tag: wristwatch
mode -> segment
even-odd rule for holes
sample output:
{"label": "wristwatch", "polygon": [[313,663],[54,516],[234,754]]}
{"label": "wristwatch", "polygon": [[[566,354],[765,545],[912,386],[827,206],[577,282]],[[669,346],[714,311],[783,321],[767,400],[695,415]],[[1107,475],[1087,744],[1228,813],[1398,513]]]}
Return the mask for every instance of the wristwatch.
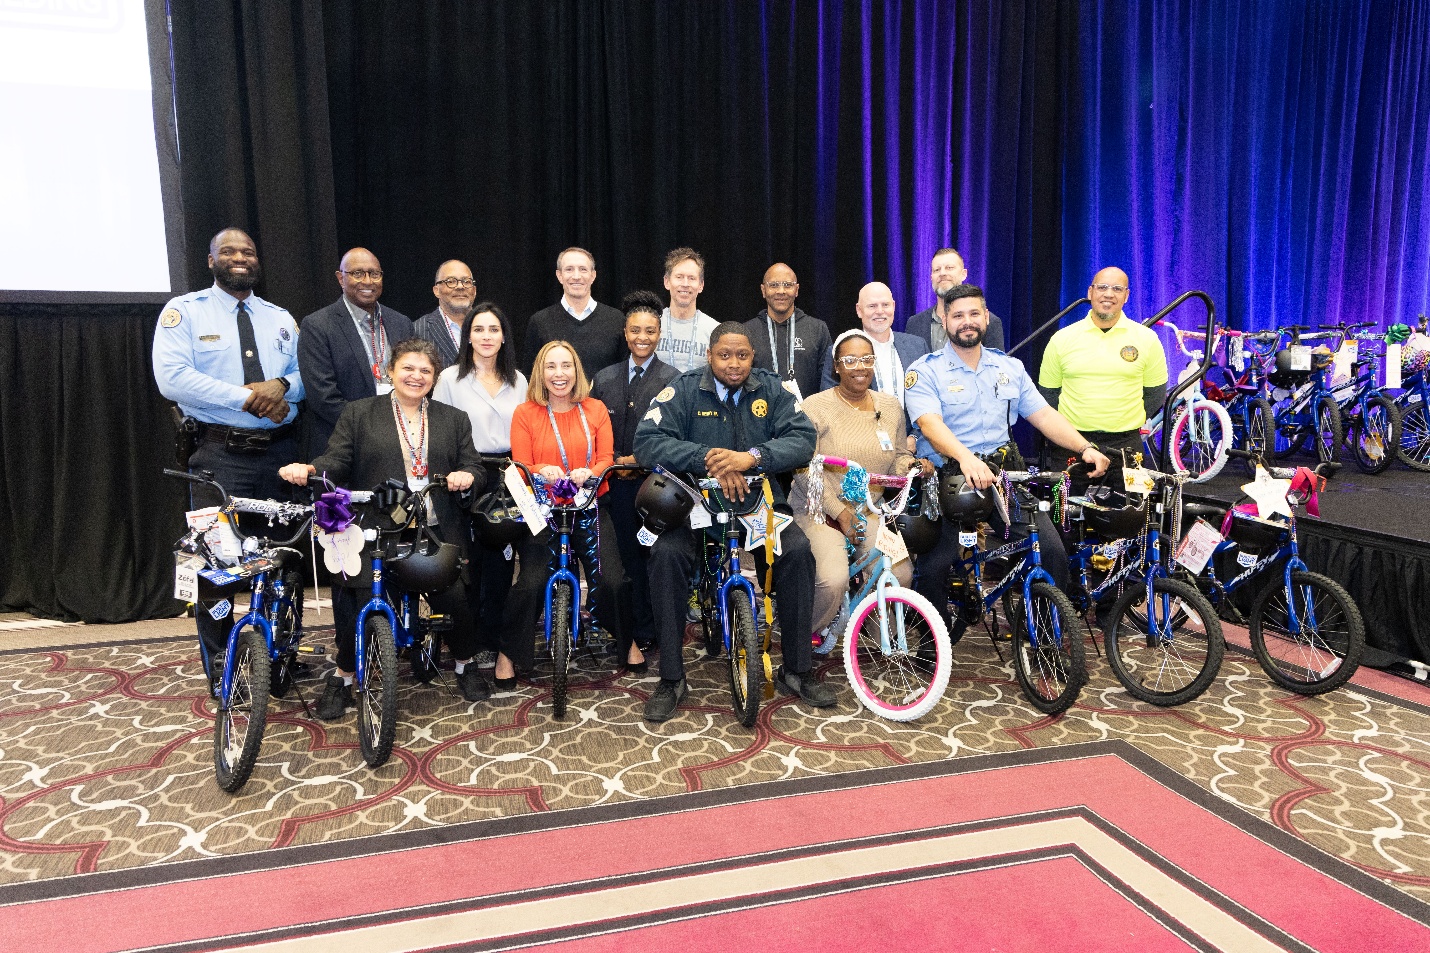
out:
{"label": "wristwatch", "polygon": [[758,447],[751,447],[746,452],[754,458],[755,464],[755,468],[759,468],[762,463],[762,453]]}
{"label": "wristwatch", "polygon": [[282,386],[283,390],[285,394],[289,391],[290,387],[290,383],[286,378],[280,376],[278,379]]}
{"label": "wristwatch", "polygon": [[1099,449],[1095,443],[1090,441],[1077,452],[1077,456],[1080,460],[1088,449],[1098,450]]}

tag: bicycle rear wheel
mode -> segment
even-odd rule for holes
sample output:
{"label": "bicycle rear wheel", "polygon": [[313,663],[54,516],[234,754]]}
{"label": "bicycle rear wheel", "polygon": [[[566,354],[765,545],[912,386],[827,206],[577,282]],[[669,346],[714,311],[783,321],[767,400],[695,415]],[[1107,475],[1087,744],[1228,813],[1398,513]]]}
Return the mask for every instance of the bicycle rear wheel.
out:
{"label": "bicycle rear wheel", "polygon": [[358,687],[358,712],[360,749],[364,761],[372,768],[380,767],[390,757],[395,738],[397,710],[397,661],[393,631],[386,617],[378,612],[369,616],[365,632],[365,662],[362,682]]}
{"label": "bicycle rear wheel", "polygon": [[573,594],[570,584],[564,581],[557,581],[553,586],[551,606],[552,617],[550,623],[553,670],[552,703],[554,717],[560,719],[565,717],[567,707],[568,679],[568,669],[572,644],[571,610]]}
{"label": "bicycle rear wheel", "polygon": [[1189,473],[1192,482],[1203,482],[1216,476],[1225,464],[1232,437],[1232,423],[1225,409],[1218,401],[1198,400],[1192,404],[1190,412],[1183,408],[1176,415],[1172,425],[1170,441],[1170,456],[1174,468]]}
{"label": "bicycle rear wheel", "polygon": [[267,641],[259,629],[249,628],[240,633],[236,645],[231,685],[228,697],[219,701],[214,734],[214,754],[215,776],[218,786],[227,793],[235,793],[245,784],[252,772],[264,735],[271,676]]}
{"label": "bicycle rear wheel", "polygon": [[1344,435],[1344,425],[1340,407],[1332,397],[1323,397],[1318,401],[1315,414],[1316,426],[1313,436],[1313,447],[1320,461],[1325,462],[1338,462]]}
{"label": "bicycle rear wheel", "polygon": [[[1255,398],[1247,402],[1246,413],[1246,426],[1240,448],[1257,455],[1268,455],[1274,448],[1276,431],[1273,407],[1269,401],[1263,398]],[[1254,460],[1243,460],[1242,465],[1250,476],[1254,476],[1255,464]]]}
{"label": "bicycle rear wheel", "polygon": [[[944,693],[951,673],[951,645],[941,618],[931,604],[917,592],[899,587],[886,589],[885,610],[881,615],[877,591],[869,594],[852,610],[844,644],[845,673],[858,700],[873,713],[893,721],[911,721],[929,712]],[[885,622],[890,649],[885,652],[881,635]],[[902,649],[899,644],[899,632],[903,633]]]}
{"label": "bicycle rear wheel", "polygon": [[1393,464],[1397,456],[1400,442],[1401,419],[1399,409],[1391,399],[1381,394],[1374,394],[1369,397],[1359,420],[1355,423],[1351,436],[1350,445],[1356,465],[1365,473],[1376,474],[1383,472]]}
{"label": "bicycle rear wheel", "polygon": [[1430,473],[1430,418],[1424,401],[1417,398],[1404,405],[1401,415],[1401,426],[1398,445],[1400,459],[1413,469]]}
{"label": "bicycle rear wheel", "polygon": [[736,719],[745,727],[752,727],[758,714],[763,684],[763,668],[760,641],[748,595],[742,588],[732,588],[727,603],[732,638],[729,654],[729,665],[731,700]]}
{"label": "bicycle rear wheel", "polygon": [[1212,607],[1195,587],[1181,580],[1166,578],[1154,578],[1152,599],[1148,601],[1146,584],[1129,585],[1112,610],[1112,618],[1105,635],[1106,657],[1116,677],[1133,697],[1163,707],[1182,704],[1201,695],[1216,677],[1224,655],[1224,641],[1220,623]]}
{"label": "bicycle rear wheel", "polygon": [[1060,714],[1073,704],[1087,680],[1082,634],[1077,628],[1077,613],[1066,595],[1050,584],[1038,580],[1031,585],[1031,597],[1025,608],[1025,637],[1016,641],[1014,647],[1014,668],[1022,690],[1034,707],[1047,714]]}
{"label": "bicycle rear wheel", "polygon": [[1331,691],[1348,681],[1358,666],[1364,646],[1364,624],[1360,612],[1344,589],[1326,576],[1309,572],[1293,572],[1289,592],[1283,580],[1261,592],[1252,608],[1249,624],[1250,640],[1257,659],[1269,677],[1280,686],[1303,695],[1316,695]]}

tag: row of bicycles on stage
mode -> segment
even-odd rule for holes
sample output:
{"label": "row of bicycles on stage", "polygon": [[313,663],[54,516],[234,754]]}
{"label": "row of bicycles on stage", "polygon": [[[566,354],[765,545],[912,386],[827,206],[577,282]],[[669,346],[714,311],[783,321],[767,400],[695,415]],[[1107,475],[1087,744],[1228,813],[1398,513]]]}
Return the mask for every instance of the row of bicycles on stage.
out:
{"label": "row of bicycles on stage", "polygon": [[1189,360],[1181,379],[1196,378],[1172,406],[1170,426],[1156,414],[1143,430],[1144,448],[1151,459],[1167,459],[1169,469],[1189,473],[1196,483],[1219,474],[1233,448],[1284,459],[1301,452],[1312,452],[1320,461],[1339,462],[1345,450],[1358,468],[1367,473],[1381,473],[1399,460],[1415,470],[1430,472],[1430,340],[1423,315],[1414,329],[1400,323],[1383,332],[1372,322],[1314,326],[1293,324],[1267,332],[1244,332],[1217,326],[1212,335],[1212,360],[1205,360],[1206,328],[1184,330],[1165,320],[1155,322],[1173,333],[1179,349]]}

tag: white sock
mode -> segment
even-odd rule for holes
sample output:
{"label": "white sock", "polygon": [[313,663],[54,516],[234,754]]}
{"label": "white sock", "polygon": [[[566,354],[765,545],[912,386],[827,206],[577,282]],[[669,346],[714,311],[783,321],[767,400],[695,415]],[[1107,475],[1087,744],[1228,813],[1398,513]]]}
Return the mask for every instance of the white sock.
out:
{"label": "white sock", "polygon": [[456,661],[454,665],[456,675],[462,675],[469,660],[467,661]]}
{"label": "white sock", "polygon": [[342,676],[343,680],[345,686],[352,686],[354,683],[354,676],[349,675],[347,676]]}

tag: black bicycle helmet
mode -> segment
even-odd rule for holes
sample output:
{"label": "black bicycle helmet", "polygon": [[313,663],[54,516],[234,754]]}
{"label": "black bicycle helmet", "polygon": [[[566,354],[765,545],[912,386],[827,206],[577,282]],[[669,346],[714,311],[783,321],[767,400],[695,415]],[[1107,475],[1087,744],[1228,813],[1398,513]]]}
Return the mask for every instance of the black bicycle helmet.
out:
{"label": "black bicycle helmet", "polygon": [[460,572],[459,547],[453,544],[442,542],[428,531],[424,531],[411,543],[403,542],[396,545],[395,551],[385,565],[399,588],[413,592],[439,592],[448,588],[455,582]]}
{"label": "black bicycle helmet", "polygon": [[1105,486],[1091,487],[1087,495],[1087,501],[1082,510],[1086,526],[1100,538],[1106,541],[1135,538],[1141,535],[1146,524],[1146,515],[1144,504],[1135,502],[1131,497]]}
{"label": "black bicycle helmet", "polygon": [[1250,553],[1260,553],[1276,548],[1289,530],[1289,525],[1285,522],[1264,519],[1248,514],[1234,513],[1229,535],[1241,550]]}
{"label": "black bicycle helmet", "polygon": [[682,525],[687,519],[695,503],[686,490],[667,475],[659,473],[651,473],[644,481],[638,491],[635,500],[635,508],[646,529],[658,535],[670,528]]}
{"label": "black bicycle helmet", "polygon": [[497,489],[490,491],[475,501],[472,507],[473,526],[477,541],[488,547],[502,548],[519,543],[529,532],[519,509],[504,485],[499,485]]}
{"label": "black bicycle helmet", "polygon": [[942,528],[939,523],[922,514],[913,514],[905,513],[896,518],[895,522],[909,553],[916,556],[928,553],[935,547],[939,540]]}
{"label": "black bicycle helmet", "polygon": [[962,526],[971,527],[991,516],[994,506],[990,491],[976,489],[961,473],[947,468],[940,472],[938,480],[939,497],[943,518]]}

